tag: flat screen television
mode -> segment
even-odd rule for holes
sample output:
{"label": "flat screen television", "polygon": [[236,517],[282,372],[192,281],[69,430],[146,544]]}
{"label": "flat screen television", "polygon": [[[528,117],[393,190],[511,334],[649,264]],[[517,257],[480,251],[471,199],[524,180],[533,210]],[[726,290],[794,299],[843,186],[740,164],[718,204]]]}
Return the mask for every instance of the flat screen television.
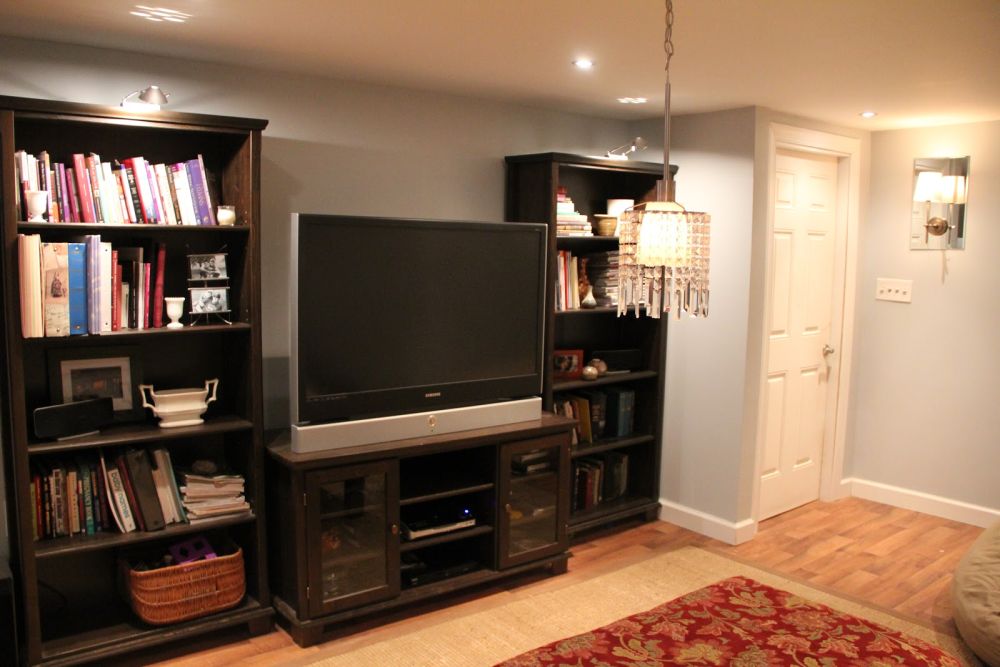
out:
{"label": "flat screen television", "polygon": [[292,215],[292,373],[292,427],[428,411],[539,396],[542,382],[547,228],[541,224],[427,220],[308,214]]}

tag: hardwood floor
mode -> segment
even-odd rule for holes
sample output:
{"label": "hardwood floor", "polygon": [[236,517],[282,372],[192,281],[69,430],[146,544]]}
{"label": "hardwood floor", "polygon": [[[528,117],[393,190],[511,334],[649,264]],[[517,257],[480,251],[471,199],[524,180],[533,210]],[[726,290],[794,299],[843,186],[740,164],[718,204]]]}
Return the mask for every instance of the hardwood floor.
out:
{"label": "hardwood floor", "polygon": [[490,589],[440,608],[429,607],[423,615],[392,619],[388,624],[368,628],[308,649],[298,648],[282,630],[251,639],[234,638],[230,643],[211,646],[176,658],[161,653],[145,656],[144,665],[154,657],[163,665],[182,667],[240,664],[265,666],[287,664],[332,646],[361,645],[391,637],[415,624],[430,623],[487,609],[547,586],[564,585],[642,560],[652,554],[688,545],[700,546],[829,591],[882,607],[953,635],[950,598],[951,575],[958,561],[983,529],[977,527],[850,497],[833,503],[815,502],[761,523],[757,537],[742,545],[730,546],[663,522],[655,522],[574,545],[568,573],[559,577],[542,577],[515,587]]}

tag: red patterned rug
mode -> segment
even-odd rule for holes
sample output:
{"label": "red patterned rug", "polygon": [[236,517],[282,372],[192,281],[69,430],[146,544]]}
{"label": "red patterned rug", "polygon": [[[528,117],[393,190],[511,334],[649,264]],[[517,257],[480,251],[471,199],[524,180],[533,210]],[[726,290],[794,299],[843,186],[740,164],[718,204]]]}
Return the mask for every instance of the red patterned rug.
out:
{"label": "red patterned rug", "polygon": [[733,577],[688,594],[643,613],[637,614],[583,634],[557,641],[501,663],[505,667],[578,666],[607,667],[615,666],[652,667],[663,665],[732,665],[740,667],[765,667],[794,664],[803,667],[918,665],[958,667],[959,661],[933,645],[869,621],[843,613],[744,577]]}

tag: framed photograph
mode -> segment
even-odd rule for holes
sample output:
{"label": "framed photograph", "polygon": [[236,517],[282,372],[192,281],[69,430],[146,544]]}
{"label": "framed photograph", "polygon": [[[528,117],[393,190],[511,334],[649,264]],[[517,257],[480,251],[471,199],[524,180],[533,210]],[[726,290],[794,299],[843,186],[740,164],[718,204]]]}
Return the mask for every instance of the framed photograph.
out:
{"label": "framed photograph", "polygon": [[200,288],[189,288],[191,308],[190,313],[193,315],[216,313],[226,313],[230,312],[229,296],[229,287],[198,287]]}
{"label": "framed photograph", "polygon": [[571,350],[553,350],[553,378],[557,380],[571,380],[581,378],[584,365],[584,353],[582,349],[575,349]]}
{"label": "framed photograph", "polygon": [[138,348],[133,346],[119,346],[81,349],[51,349],[48,355],[50,399],[54,405],[91,399],[109,397],[113,399],[115,421],[135,421],[143,419],[144,413],[138,392],[141,376],[138,359]]}
{"label": "framed photograph", "polygon": [[228,279],[227,266],[226,261],[227,255],[224,253],[216,253],[214,254],[208,254],[188,255],[190,278],[192,280],[211,280]]}

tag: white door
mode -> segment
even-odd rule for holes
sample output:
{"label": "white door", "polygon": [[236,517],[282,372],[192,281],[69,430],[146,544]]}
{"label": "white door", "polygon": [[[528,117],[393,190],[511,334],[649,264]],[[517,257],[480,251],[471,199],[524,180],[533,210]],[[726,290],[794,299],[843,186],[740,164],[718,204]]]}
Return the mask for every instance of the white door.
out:
{"label": "white door", "polygon": [[767,376],[764,388],[763,441],[758,521],[819,498],[821,466],[828,410],[828,398],[832,396],[830,358],[834,351],[830,328],[835,309],[842,307],[842,295],[834,295],[837,215],[837,158],[778,149],[774,171],[775,201],[768,297],[770,318],[768,330]]}

